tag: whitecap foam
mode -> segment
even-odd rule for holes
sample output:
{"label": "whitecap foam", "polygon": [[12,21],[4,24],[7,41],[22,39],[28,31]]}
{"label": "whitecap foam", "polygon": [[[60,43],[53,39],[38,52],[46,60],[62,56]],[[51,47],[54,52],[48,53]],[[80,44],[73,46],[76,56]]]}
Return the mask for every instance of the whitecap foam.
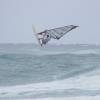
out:
{"label": "whitecap foam", "polygon": [[[91,96],[82,96],[80,97],[67,97],[55,98],[57,97],[53,98],[45,98],[33,99],[36,100],[100,100],[100,96],[93,96],[95,97]],[[32,99],[23,99],[24,100],[34,100]],[[22,99],[21,99],[21,100],[22,100]]]}
{"label": "whitecap foam", "polygon": [[[18,99],[19,98],[15,99],[12,100],[100,100],[100,96],[93,96],[95,97],[91,96],[83,96],[79,97],[58,97],[60,98],[57,97],[53,98],[55,97],[51,98],[40,98],[36,99],[30,98],[24,99],[26,98],[22,99],[24,98]],[[12,99],[8,99],[6,100],[10,100]]]}
{"label": "whitecap foam", "polygon": [[73,54],[96,54],[100,55],[100,50],[96,49],[89,49],[85,50],[79,50],[71,52]]}
{"label": "whitecap foam", "polygon": [[51,51],[53,50],[49,51],[51,50],[47,50],[43,49],[45,50],[40,50],[34,54],[37,55],[51,55],[64,54],[74,54],[78,55],[83,54],[95,54],[100,55],[100,49],[79,49],[81,50],[74,49],[68,50],[70,49],[66,50],[68,49],[64,50],[59,51],[61,50],[57,50]]}
{"label": "whitecap foam", "polygon": [[0,87],[0,97],[18,97],[23,96],[20,94],[24,94],[25,97],[26,95],[26,97],[31,95],[34,94],[34,95],[36,94],[49,92],[52,91],[50,92],[55,91],[62,91],[66,89],[76,89],[91,90],[100,90],[100,76],[98,75],[96,76],[88,77],[86,76],[76,77],[63,80],[59,80],[51,82],[47,82],[39,83],[24,85],[12,86],[4,87]]}

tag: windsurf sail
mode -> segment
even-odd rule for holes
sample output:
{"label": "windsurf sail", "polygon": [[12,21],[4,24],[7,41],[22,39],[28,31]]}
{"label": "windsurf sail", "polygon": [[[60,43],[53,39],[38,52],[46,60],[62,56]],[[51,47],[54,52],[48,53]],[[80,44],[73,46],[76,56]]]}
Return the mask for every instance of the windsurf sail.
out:
{"label": "windsurf sail", "polygon": [[37,38],[41,46],[46,44],[52,39],[57,39],[58,40],[70,31],[76,28],[77,27],[79,26],[69,25],[68,26],[60,27],[48,30],[42,31],[44,32],[37,33]]}

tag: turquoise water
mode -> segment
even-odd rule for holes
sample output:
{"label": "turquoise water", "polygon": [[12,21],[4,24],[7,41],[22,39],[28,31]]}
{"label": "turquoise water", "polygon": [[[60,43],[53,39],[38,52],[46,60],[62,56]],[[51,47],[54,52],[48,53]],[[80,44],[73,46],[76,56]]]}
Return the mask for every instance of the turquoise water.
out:
{"label": "turquoise water", "polygon": [[100,46],[94,45],[55,45],[50,45],[42,48],[36,45],[30,44],[0,44],[0,100],[15,100],[26,98],[32,98],[32,100],[38,98],[48,98],[55,97],[53,98],[60,97],[58,98],[65,97],[70,97],[91,96],[96,96],[100,95]]}

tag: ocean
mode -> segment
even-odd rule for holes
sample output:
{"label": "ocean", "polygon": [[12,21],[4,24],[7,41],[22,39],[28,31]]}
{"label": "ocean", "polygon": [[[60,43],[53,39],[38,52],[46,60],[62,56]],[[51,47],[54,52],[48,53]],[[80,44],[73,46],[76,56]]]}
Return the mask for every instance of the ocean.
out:
{"label": "ocean", "polygon": [[0,44],[0,100],[100,100],[100,45],[77,44],[71,44],[63,45],[65,44],[59,45],[49,45],[42,47],[38,45],[32,44]]}

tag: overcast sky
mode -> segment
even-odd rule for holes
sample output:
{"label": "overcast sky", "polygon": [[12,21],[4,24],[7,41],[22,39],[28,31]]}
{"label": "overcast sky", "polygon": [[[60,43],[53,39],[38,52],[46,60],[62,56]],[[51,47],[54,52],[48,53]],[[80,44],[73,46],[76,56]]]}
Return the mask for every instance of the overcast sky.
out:
{"label": "overcast sky", "polygon": [[79,25],[80,27],[76,28],[78,29],[73,30],[58,41],[51,41],[51,43],[77,43],[82,44],[80,43],[86,44],[84,43],[91,44],[100,44],[100,0],[0,0],[0,43],[35,43],[37,42],[35,37],[33,33],[32,32],[32,25],[33,23],[37,30],[37,32],[42,31],[45,29],[56,28],[54,27],[59,27],[72,24],[75,25]]}

